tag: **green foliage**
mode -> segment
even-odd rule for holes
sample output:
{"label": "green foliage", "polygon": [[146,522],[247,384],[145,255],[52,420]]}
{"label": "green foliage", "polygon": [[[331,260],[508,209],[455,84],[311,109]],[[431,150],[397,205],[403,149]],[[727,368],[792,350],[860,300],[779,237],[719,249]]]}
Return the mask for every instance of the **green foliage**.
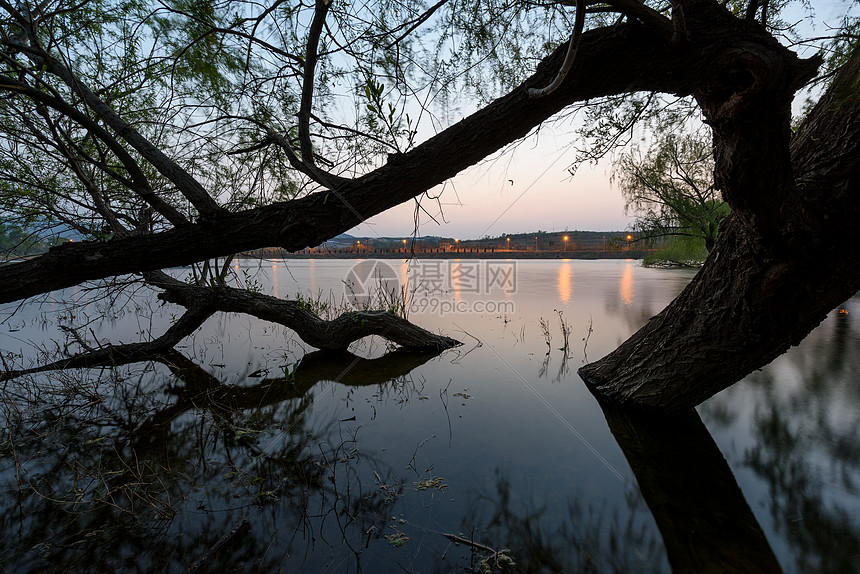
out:
{"label": "green foliage", "polygon": [[643,258],[643,265],[648,266],[694,267],[702,264],[708,255],[704,239],[700,237],[675,236],[665,238],[660,249],[649,253]]}
{"label": "green foliage", "polygon": [[244,288],[249,291],[253,293],[262,293],[262,284],[257,280],[256,276],[251,273],[248,269],[243,269],[243,280]]}
{"label": "green foliage", "polygon": [[280,367],[284,375],[284,379],[288,382],[293,383],[296,381],[296,373],[301,363],[301,359],[300,359],[294,363],[287,364]]}
{"label": "green foliage", "polygon": [[625,197],[627,210],[636,216],[634,227],[642,237],[684,236],[701,239],[709,252],[718,234],[721,222],[731,211],[713,185],[713,162],[710,138],[704,132],[682,136],[669,135],[657,140],[644,154],[637,148],[622,156],[614,167],[613,178],[619,185]]}
{"label": "green foliage", "polygon": [[295,300],[299,309],[310,311],[319,317],[325,319],[327,319],[336,314],[331,303],[323,300],[321,296],[313,297],[305,297],[300,293],[296,293]]}

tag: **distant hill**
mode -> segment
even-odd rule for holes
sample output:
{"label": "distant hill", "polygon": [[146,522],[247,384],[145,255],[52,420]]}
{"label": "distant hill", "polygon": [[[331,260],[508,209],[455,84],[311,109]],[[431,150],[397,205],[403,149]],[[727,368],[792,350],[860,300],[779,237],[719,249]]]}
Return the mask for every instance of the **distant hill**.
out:
{"label": "distant hill", "polygon": [[336,236],[328,240],[319,246],[318,247],[326,246],[330,248],[343,248],[356,243],[356,241],[362,238],[357,238],[349,234],[344,233]]}
{"label": "distant hill", "polygon": [[362,245],[372,248],[389,249],[406,246],[419,245],[428,248],[438,248],[443,247],[463,249],[474,248],[484,249],[491,247],[498,249],[527,250],[589,250],[600,251],[611,248],[613,244],[624,243],[629,235],[633,239],[630,231],[558,231],[548,232],[539,230],[534,232],[505,234],[493,237],[488,236],[478,239],[462,239],[441,236],[401,237],[384,237],[354,236],[347,234],[342,234],[322,244],[318,248],[338,249]]}
{"label": "distant hill", "polygon": [[47,223],[32,222],[26,225],[21,225],[10,219],[0,220],[0,253],[8,255],[29,255],[43,253],[54,245],[71,240],[78,240],[84,237],[66,226],[51,225]]}

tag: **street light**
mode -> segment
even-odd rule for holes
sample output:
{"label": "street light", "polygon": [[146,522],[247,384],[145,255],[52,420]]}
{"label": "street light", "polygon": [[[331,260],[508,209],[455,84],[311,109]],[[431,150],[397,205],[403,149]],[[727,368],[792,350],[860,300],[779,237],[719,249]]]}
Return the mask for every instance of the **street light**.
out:
{"label": "street light", "polygon": [[569,238],[566,234],[563,238],[564,244],[564,251],[567,251],[567,242]]}

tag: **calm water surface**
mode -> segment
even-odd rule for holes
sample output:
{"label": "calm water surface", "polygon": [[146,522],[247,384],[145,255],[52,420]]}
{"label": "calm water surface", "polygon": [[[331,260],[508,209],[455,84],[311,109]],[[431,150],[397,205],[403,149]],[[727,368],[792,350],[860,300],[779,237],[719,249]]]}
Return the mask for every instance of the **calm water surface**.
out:
{"label": "calm water surface", "polygon": [[[796,572],[860,571],[860,384],[860,299],[854,298],[835,311],[800,346],[699,407],[697,416],[641,421],[602,408],[576,374],[576,368],[609,352],[684,289],[693,272],[642,268],[637,261],[529,261],[388,263],[402,283],[413,285],[411,321],[464,343],[436,357],[393,351],[381,339],[357,342],[348,357],[314,353],[288,330],[243,316],[215,316],[164,360],[103,369],[50,372],[3,383],[0,473],[3,538],[0,565],[8,570],[140,571],[469,572],[516,562],[515,571],[628,572],[699,571],[702,564],[721,562]],[[1,309],[0,348],[10,366],[24,367],[64,350],[79,351],[79,340],[60,326],[87,325],[77,333],[86,343],[132,341],[163,332],[181,309],[159,305],[147,290],[117,296],[107,318],[100,318],[105,306],[95,301],[73,310],[52,299]],[[357,261],[293,260],[237,264],[236,280],[281,297],[321,298],[336,306],[355,294],[342,284]],[[94,293],[77,290],[64,296],[86,302]]]}

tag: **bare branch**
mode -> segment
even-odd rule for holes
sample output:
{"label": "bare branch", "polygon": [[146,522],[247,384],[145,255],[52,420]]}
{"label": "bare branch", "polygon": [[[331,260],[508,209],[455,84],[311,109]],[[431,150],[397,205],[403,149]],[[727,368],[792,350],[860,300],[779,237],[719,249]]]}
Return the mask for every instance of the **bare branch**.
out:
{"label": "bare branch", "polygon": [[310,138],[310,117],[312,106],[316,63],[317,65],[319,42],[326,16],[333,0],[316,0],[313,20],[309,29],[306,47],[306,54],[299,114],[299,129],[300,149],[303,161],[309,164],[314,164],[312,142]]}
{"label": "bare branch", "polygon": [[660,32],[664,36],[668,38],[672,37],[674,32],[673,23],[659,12],[651,8],[638,0],[611,0],[606,2],[620,11],[636,19]]}
{"label": "bare branch", "polygon": [[205,217],[218,215],[224,211],[207,192],[200,183],[137,131],[86,85],[65,65],[42,50],[21,46],[22,50],[27,52],[31,60],[59,78],[82,97],[88,106],[125,141],[153,165],[155,169],[174,184],[182,195]]}
{"label": "bare branch", "polygon": [[323,170],[312,163],[304,161],[298,157],[286,137],[271,131],[266,139],[276,144],[286,153],[288,160],[293,167],[306,175],[316,182],[332,190],[350,180],[335,175]]}
{"label": "bare branch", "polygon": [[64,101],[50,94],[9,77],[0,75],[0,89],[26,96],[34,101],[48,106],[68,117],[87,129],[107,146],[117,157],[129,173],[133,181],[132,190],[175,226],[183,225],[188,223],[187,219],[172,206],[153,193],[149,183],[140,168],[131,156],[114,137],[100,125],[78,109]]}
{"label": "bare branch", "polygon": [[0,381],[16,378],[23,375],[49,371],[76,368],[87,368],[98,366],[122,364],[151,359],[155,353],[163,352],[172,348],[184,338],[192,333],[207,319],[216,311],[205,304],[201,303],[188,309],[163,335],[149,342],[111,345],[33,368],[20,370],[10,370],[0,373]]}
{"label": "bare branch", "polygon": [[540,89],[531,88],[528,93],[530,98],[538,98],[554,92],[565,78],[573,65],[582,35],[584,27],[586,8],[586,4],[584,0],[578,0],[576,6],[576,13],[575,17],[574,30],[569,42],[568,49],[562,66],[555,78],[550,84]]}
{"label": "bare branch", "polygon": [[[390,49],[401,41],[427,20],[441,7],[450,0],[439,0],[438,2],[410,23],[406,23],[402,26],[408,26],[408,28],[398,37],[386,46],[386,50]],[[395,29],[390,32],[396,31]]]}
{"label": "bare branch", "polygon": [[319,349],[332,350],[345,350],[352,342],[370,335],[377,335],[410,349],[439,351],[460,345],[458,341],[444,336],[431,333],[390,312],[384,311],[363,311],[347,312],[327,322],[296,301],[286,300],[241,289],[222,287],[214,289],[189,285],[173,280],[157,286],[167,289],[158,297],[162,300],[194,308],[201,299],[221,312],[249,314],[263,320],[280,324],[289,327],[308,344]]}
{"label": "bare branch", "polygon": [[761,0],[750,0],[746,11],[745,18],[750,20],[754,19],[757,9],[761,2]]}

